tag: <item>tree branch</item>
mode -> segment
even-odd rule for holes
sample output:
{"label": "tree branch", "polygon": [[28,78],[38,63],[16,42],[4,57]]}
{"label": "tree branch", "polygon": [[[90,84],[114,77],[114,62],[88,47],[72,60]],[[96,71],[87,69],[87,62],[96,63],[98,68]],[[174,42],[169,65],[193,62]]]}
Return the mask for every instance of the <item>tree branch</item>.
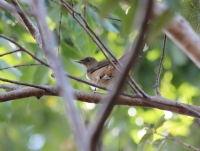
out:
{"label": "tree branch", "polygon": [[12,51],[11,51],[1,54],[0,53],[0,57],[4,57],[3,56],[11,54],[16,52],[23,51],[21,49],[17,49]]}
{"label": "tree branch", "polygon": [[[199,69],[200,67],[200,38],[195,32],[186,20],[181,16],[177,14],[175,14],[170,22],[167,27],[163,28],[163,32],[182,50],[194,63]],[[159,2],[155,3],[154,2],[153,16],[151,17],[155,18],[161,15],[167,8],[163,3],[157,3]]]}
{"label": "tree branch", "polygon": [[0,88],[3,89],[14,90],[22,88],[22,86],[9,84],[0,84]]}
{"label": "tree branch", "polygon": [[19,10],[18,13],[22,19],[27,28],[29,32],[32,36],[37,42],[42,49],[42,43],[40,34],[37,28],[31,21],[25,13],[24,11],[19,4],[17,0],[11,0],[11,1],[14,6],[17,12],[17,10]]}
{"label": "tree branch", "polygon": [[[200,115],[197,115],[191,112],[187,112],[187,110],[182,106],[184,106],[193,110],[197,112],[200,112],[200,107],[186,104],[163,98],[155,96],[156,97],[151,97],[151,101],[148,100],[139,96],[134,95],[136,96],[133,98],[129,97],[120,95],[118,101],[114,104],[116,105],[133,106],[137,106],[151,108],[155,108],[163,110],[167,110],[176,113],[193,117],[197,117],[200,118]],[[30,87],[20,87],[20,90],[18,90],[19,85],[18,87],[17,85],[2,84],[1,83],[0,88],[7,89],[12,89],[15,91],[6,92],[2,94],[0,94],[0,102],[12,101],[13,100],[25,98],[30,97],[34,97],[38,98],[38,96],[42,97],[43,96],[59,96],[57,87],[53,86],[46,86],[44,87],[48,90],[46,91],[45,91],[41,89]],[[77,90],[73,90],[73,93],[77,101],[78,100],[84,102],[99,104],[99,103],[103,104],[107,102],[104,101],[100,101],[102,100],[106,100],[109,95],[107,94],[103,94],[90,92],[86,92]]]}
{"label": "tree branch", "polygon": [[41,34],[41,36],[43,43],[43,52],[45,55],[47,59],[47,61],[52,70],[55,77],[59,93],[64,99],[63,103],[65,108],[66,114],[65,114],[69,122],[68,122],[73,132],[75,137],[75,142],[76,140],[79,149],[82,150],[86,150],[85,140],[87,140],[87,131],[85,128],[83,121],[76,108],[73,102],[74,98],[73,94],[72,96],[72,91],[69,85],[67,84],[69,83],[66,79],[64,73],[59,57],[57,57],[54,50],[55,46],[55,42],[53,34],[49,29],[47,24],[45,20],[46,20],[46,10],[44,7],[43,1],[39,0],[35,0],[33,3],[33,8],[35,16],[36,21],[38,25],[39,30]]}
{"label": "tree branch", "polygon": [[6,0],[0,0],[0,8],[1,8],[5,10],[13,16],[26,30],[28,30],[27,26],[25,24],[22,19],[19,15],[15,8],[10,4],[5,1]]}
{"label": "tree branch", "polygon": [[110,94],[108,98],[105,102],[108,102],[103,109],[102,111],[101,109],[100,118],[99,116],[96,123],[95,123],[93,128],[91,132],[90,145],[90,151],[92,151],[96,150],[96,144],[103,128],[103,126],[106,120],[110,114],[113,108],[115,103],[118,98],[118,96],[122,90],[124,85],[124,80],[127,76],[131,67],[133,66],[133,64],[137,58],[141,49],[141,45],[148,26],[147,23],[148,23],[151,12],[151,11],[153,4],[153,0],[148,0],[150,1],[146,2],[145,8],[145,12],[142,17],[143,17],[139,34],[136,38],[136,39],[131,49],[131,52],[129,56],[128,54],[127,62],[125,62],[123,73],[119,78],[118,83],[114,86],[116,86],[116,89],[114,89],[113,93]]}

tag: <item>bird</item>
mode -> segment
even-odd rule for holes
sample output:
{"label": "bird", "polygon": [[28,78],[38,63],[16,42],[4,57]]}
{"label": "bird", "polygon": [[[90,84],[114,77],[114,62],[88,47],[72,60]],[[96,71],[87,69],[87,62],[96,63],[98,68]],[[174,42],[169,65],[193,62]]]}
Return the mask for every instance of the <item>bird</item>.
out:
{"label": "bird", "polygon": [[[87,72],[86,77],[93,83],[103,86],[107,88],[112,86],[115,82],[117,78],[116,78],[118,73],[117,69],[113,66],[109,60],[106,60],[98,62],[94,57],[87,57],[85,58],[80,60],[76,60],[74,61],[80,64],[84,65],[87,70]],[[126,61],[128,53],[127,53],[119,59],[119,60],[123,65],[124,61]],[[116,65],[118,68],[120,67],[118,63],[114,60],[112,60],[112,63]],[[95,90],[96,92],[96,87]]]}

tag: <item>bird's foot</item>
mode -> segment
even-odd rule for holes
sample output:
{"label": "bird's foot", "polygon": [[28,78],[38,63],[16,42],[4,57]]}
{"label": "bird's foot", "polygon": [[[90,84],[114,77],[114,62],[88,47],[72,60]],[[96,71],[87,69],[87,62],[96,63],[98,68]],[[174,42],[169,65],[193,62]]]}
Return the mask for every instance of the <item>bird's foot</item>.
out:
{"label": "bird's foot", "polygon": [[97,89],[96,86],[93,92],[94,95],[97,91]]}

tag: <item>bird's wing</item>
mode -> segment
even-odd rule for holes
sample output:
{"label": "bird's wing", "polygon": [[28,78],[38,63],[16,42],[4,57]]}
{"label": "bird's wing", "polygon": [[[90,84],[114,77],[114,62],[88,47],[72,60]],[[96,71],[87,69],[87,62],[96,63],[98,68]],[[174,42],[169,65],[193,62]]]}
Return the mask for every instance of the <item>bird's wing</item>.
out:
{"label": "bird's wing", "polygon": [[[92,73],[97,70],[106,66],[110,65],[111,64],[109,60],[103,60],[105,61],[100,61],[97,66],[93,67],[90,69],[88,69],[88,72]],[[116,64],[116,61],[113,60],[112,62]]]}
{"label": "bird's wing", "polygon": [[[94,66],[87,70],[89,73],[92,73],[97,70],[106,66],[110,65],[111,64],[109,60],[103,60],[105,61],[100,61],[97,66],[94,67]],[[127,61],[127,59],[128,61],[131,53],[132,52],[128,52],[122,56],[119,60],[122,64],[125,64]],[[116,64],[116,61],[112,60],[113,63]]]}

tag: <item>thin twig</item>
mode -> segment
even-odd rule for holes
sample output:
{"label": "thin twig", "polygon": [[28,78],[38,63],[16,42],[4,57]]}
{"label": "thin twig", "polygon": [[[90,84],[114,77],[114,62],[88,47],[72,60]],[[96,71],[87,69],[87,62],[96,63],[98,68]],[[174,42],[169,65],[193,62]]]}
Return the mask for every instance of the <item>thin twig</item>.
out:
{"label": "thin twig", "polygon": [[11,54],[17,52],[21,51],[21,49],[19,47],[18,49],[8,52],[1,54],[0,53],[0,57],[4,57],[3,56]]}
{"label": "thin twig", "polygon": [[41,89],[47,91],[46,87],[44,86],[37,85],[28,83],[15,81],[6,79],[4,78],[0,78],[0,81],[2,81],[15,84],[21,85],[28,86]]}
{"label": "thin twig", "polygon": [[61,6],[63,5],[57,2],[58,1],[50,0],[53,2]]}
{"label": "thin twig", "polygon": [[42,64],[22,64],[20,65],[16,65],[3,68],[0,68],[0,71],[12,68],[15,68],[27,66],[33,66],[44,65]]}
{"label": "thin twig", "polygon": [[106,17],[105,18],[115,21],[121,22],[123,20],[120,19],[108,16]]}
{"label": "thin twig", "polygon": [[15,40],[8,37],[4,35],[0,34],[0,38],[1,37],[11,42],[19,47],[20,49],[21,50],[25,52],[31,56],[31,57],[39,62],[44,65],[48,67],[50,66],[45,62],[38,58],[25,48],[15,41]]}
{"label": "thin twig", "polygon": [[58,55],[60,52],[60,33],[62,20],[62,11],[60,14],[60,18],[58,32]]}
{"label": "thin twig", "polygon": [[162,71],[162,67],[165,53],[166,39],[166,35],[164,35],[164,39],[162,53],[161,58],[159,64],[158,72],[156,78],[156,82],[154,86],[155,89],[158,96],[161,96],[159,89],[159,85],[160,77]]}
{"label": "thin twig", "polygon": [[[122,22],[121,21],[123,20],[109,16],[104,17],[111,20]],[[99,14],[99,11],[93,6],[92,5],[92,9]]]}
{"label": "thin twig", "polygon": [[85,1],[84,8],[83,6],[84,11],[83,15],[86,20],[86,15],[87,5],[87,1]]}
{"label": "thin twig", "polygon": [[96,144],[103,128],[103,126],[106,120],[110,114],[113,108],[119,94],[122,91],[124,83],[124,80],[128,74],[130,69],[137,58],[141,49],[141,45],[145,34],[148,26],[148,23],[152,8],[153,4],[153,0],[148,0],[150,1],[146,2],[146,8],[144,9],[145,11],[140,30],[139,34],[135,41],[131,50],[131,54],[128,57],[123,73],[119,78],[117,85],[116,83],[116,88],[106,101],[107,102],[108,102],[98,115],[100,114],[99,118],[98,119],[94,125],[93,129],[91,129],[90,145],[90,151],[95,151],[96,149]]}
{"label": "thin twig", "polygon": [[74,2],[75,1],[71,0],[71,6],[74,7]]}
{"label": "thin twig", "polygon": [[156,132],[154,132],[154,133],[163,137],[166,139],[169,139],[178,143],[179,144],[180,144],[189,148],[196,151],[200,151],[200,149],[190,145],[184,142],[179,140],[172,137],[163,135]]}

